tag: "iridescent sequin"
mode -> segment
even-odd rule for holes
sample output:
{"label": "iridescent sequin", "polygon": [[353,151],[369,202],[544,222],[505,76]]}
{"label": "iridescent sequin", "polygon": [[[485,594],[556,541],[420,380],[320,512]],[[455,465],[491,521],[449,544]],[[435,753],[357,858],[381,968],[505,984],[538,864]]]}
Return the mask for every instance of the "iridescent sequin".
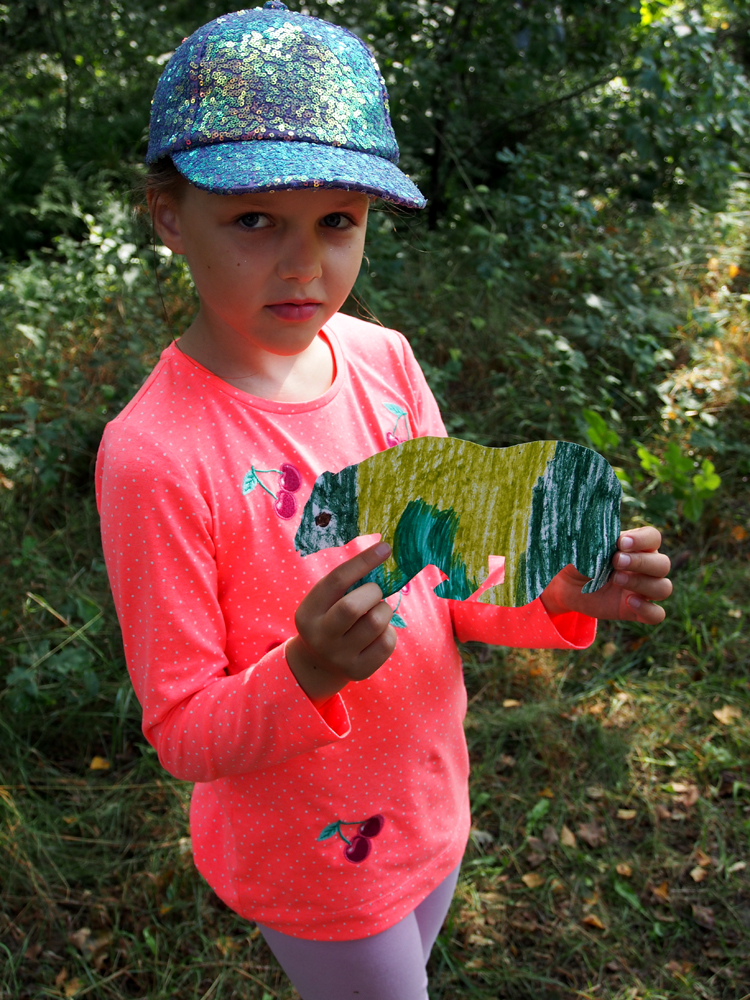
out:
{"label": "iridescent sequin", "polygon": [[349,31],[327,22],[287,10],[278,0],[272,0],[263,7],[225,15],[200,28],[179,47],[163,72],[154,96],[147,163],[170,154],[181,173],[200,188],[223,193],[319,186],[358,189],[400,204],[422,207],[425,202],[419,190],[398,168],[398,148],[389,115],[387,92],[376,63],[365,44]]}

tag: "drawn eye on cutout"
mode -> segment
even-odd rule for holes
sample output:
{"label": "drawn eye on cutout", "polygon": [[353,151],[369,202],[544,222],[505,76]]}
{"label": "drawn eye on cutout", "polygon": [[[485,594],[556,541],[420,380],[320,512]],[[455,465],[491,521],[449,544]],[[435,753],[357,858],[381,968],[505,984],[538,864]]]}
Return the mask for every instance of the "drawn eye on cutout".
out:
{"label": "drawn eye on cutout", "polygon": [[324,528],[328,526],[332,518],[332,514],[327,511],[321,511],[315,518],[315,524],[319,527]]}

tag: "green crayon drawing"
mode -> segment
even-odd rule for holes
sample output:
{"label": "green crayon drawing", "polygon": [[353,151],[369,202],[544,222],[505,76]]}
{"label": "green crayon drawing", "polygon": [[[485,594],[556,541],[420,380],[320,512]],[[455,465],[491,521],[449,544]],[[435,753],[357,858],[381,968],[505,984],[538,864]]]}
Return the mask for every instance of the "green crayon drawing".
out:
{"label": "green crayon drawing", "polygon": [[[385,597],[401,589],[426,565],[436,565],[447,577],[434,590],[440,597],[514,607],[525,605],[538,597],[557,572],[570,563],[590,578],[583,591],[595,591],[607,582],[620,529],[621,486],[608,462],[591,449],[565,442],[537,441],[502,449],[486,448],[468,441],[446,438],[416,438],[379,453],[354,466],[319,476],[307,501],[294,543],[302,555],[344,544],[360,535],[379,533],[394,551],[387,561],[355,585],[372,580],[380,585]],[[495,571],[489,585],[482,589],[499,557],[505,557],[504,580]]]}

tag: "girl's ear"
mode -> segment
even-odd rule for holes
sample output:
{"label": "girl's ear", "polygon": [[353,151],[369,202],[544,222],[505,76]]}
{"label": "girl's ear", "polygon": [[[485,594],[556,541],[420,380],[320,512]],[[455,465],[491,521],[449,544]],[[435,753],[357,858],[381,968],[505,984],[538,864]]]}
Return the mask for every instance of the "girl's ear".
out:
{"label": "girl's ear", "polygon": [[179,212],[178,207],[174,200],[160,192],[150,189],[147,193],[148,206],[155,230],[161,240],[173,253],[180,254],[184,253]]}

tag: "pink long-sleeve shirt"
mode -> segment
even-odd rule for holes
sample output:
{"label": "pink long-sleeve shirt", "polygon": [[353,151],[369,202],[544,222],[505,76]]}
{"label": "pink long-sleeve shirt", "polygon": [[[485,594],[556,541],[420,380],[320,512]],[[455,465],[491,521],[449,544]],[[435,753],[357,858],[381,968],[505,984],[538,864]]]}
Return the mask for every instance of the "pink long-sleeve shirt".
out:
{"label": "pink long-sleeve shirt", "polygon": [[[240,914],[284,933],[308,939],[339,940],[362,938],[384,930],[412,911],[460,862],[469,834],[468,761],[463,726],[467,698],[455,638],[534,648],[581,648],[593,641],[595,622],[575,613],[551,619],[539,600],[519,610],[439,599],[431,590],[442,578],[433,566],[422,571],[402,597],[399,612],[406,622],[393,655],[371,678],[348,686],[318,710],[300,687],[286,663],[285,642],[295,634],[294,614],[302,598],[323,574],[374,540],[362,539],[302,559],[293,546],[302,509],[318,474],[360,461],[401,438],[446,434],[436,404],[406,340],[399,334],[338,313],[321,332],[334,354],[335,380],[323,396],[301,403],[260,399],[232,387],[171,345],[130,404],[106,428],[97,463],[97,488],[105,556],[133,685],[143,709],[143,731],[169,773],[194,783],[190,819],[195,864],[220,897]],[[379,814],[385,819],[363,862],[348,861],[341,835],[318,839],[324,828],[341,821],[341,834],[351,841],[359,823]],[[263,485],[243,493],[252,466]]]}

